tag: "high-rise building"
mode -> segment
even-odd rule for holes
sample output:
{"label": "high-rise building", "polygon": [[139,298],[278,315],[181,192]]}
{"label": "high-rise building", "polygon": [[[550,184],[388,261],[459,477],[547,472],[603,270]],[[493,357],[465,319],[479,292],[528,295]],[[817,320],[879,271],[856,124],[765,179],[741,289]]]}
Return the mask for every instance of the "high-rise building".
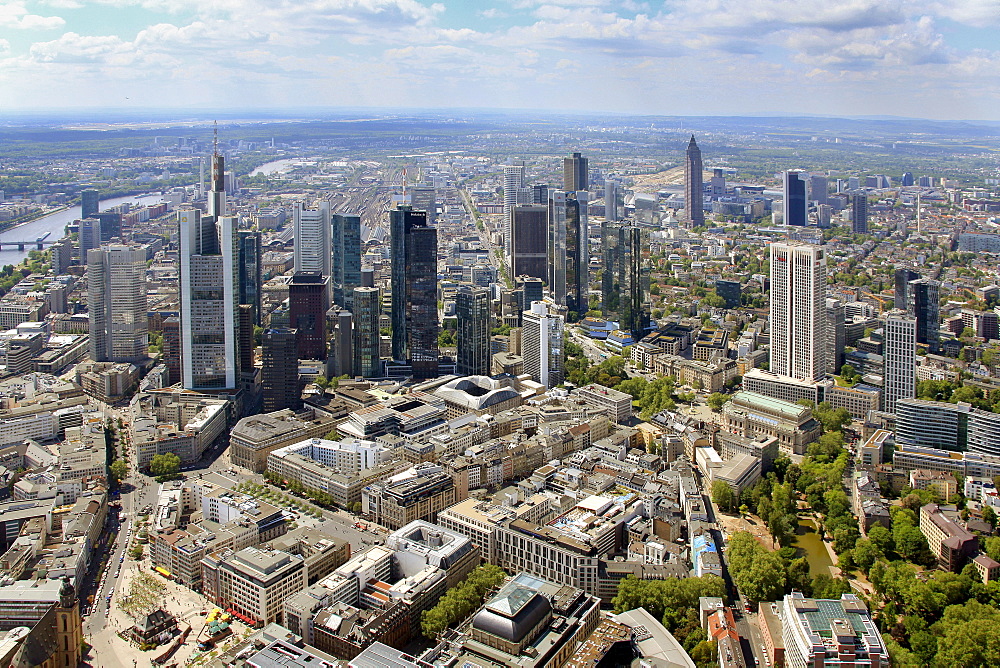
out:
{"label": "high-rise building", "polygon": [[298,376],[297,338],[295,329],[281,328],[277,329],[266,329],[262,334],[262,353],[263,357],[262,376],[263,411],[267,413],[287,408],[298,410],[302,405]]}
{"label": "high-rise building", "polygon": [[911,172],[903,172],[901,179],[901,185],[905,187],[914,186],[914,178]]}
{"label": "high-rise building", "polygon": [[851,196],[852,212],[852,231],[856,234],[868,234],[868,202],[867,195],[863,193],[858,193]]}
{"label": "high-rise building", "polygon": [[390,227],[392,264],[391,271],[392,306],[391,311],[393,360],[409,362],[416,378],[430,378],[437,376],[438,360],[437,269],[437,228],[428,226],[425,212],[413,211],[411,207],[403,206],[390,212]]}
{"label": "high-rise building", "polygon": [[94,361],[135,362],[148,356],[148,306],[146,286],[146,251],[144,247],[115,244],[89,250],[87,255],[88,303],[90,318],[90,356]]}
{"label": "high-rise building", "polygon": [[505,257],[509,259],[513,253],[511,228],[512,222],[512,209],[519,203],[530,203],[524,200],[525,189],[525,167],[523,161],[516,161],[509,165],[505,165],[503,169],[504,222],[504,233]]}
{"label": "high-rise building", "polygon": [[413,210],[426,212],[429,224],[434,224],[436,220],[437,203],[436,200],[436,192],[434,186],[415,186],[410,189],[410,203]]}
{"label": "high-rise building", "polygon": [[855,594],[842,594],[840,599],[812,599],[794,591],[777,604],[784,649],[784,665],[788,668],[815,668],[849,664],[857,668],[881,668],[889,665],[889,655],[882,637],[865,604]]}
{"label": "high-rise building", "polygon": [[774,243],[770,247],[770,317],[771,355],[770,370],[777,374],[805,380],[819,380],[826,373],[826,258],[822,247],[804,244]]}
{"label": "high-rise building", "polygon": [[516,277],[524,275],[536,277],[546,281],[548,277],[547,248],[547,206],[533,205],[517,205],[512,208],[512,259],[510,264],[512,275]]}
{"label": "high-rise building", "polygon": [[536,278],[525,278],[518,281],[523,293],[523,303],[527,309],[533,301],[542,301],[543,297],[543,280]]}
{"label": "high-rise building", "polygon": [[929,352],[935,353],[939,351],[939,331],[940,327],[939,314],[939,282],[931,279],[924,278],[910,281],[907,288],[907,312],[916,318],[916,342],[927,345]]}
{"label": "high-rise building", "polygon": [[717,295],[725,300],[725,308],[730,309],[735,309],[739,307],[741,303],[741,285],[739,281],[727,280],[718,279],[715,284],[715,290]]}
{"label": "high-rise building", "polygon": [[568,192],[585,191],[589,189],[589,180],[588,159],[582,156],[580,152],[574,152],[571,157],[565,157],[563,161],[563,169],[564,179],[563,190]]}
{"label": "high-rise building", "polygon": [[533,302],[523,316],[522,355],[524,359],[524,371],[532,376],[533,380],[550,389],[562,383],[564,371],[563,341],[564,333],[564,321],[562,316],[549,314],[548,308],[544,302]]}
{"label": "high-rise building", "polygon": [[90,217],[99,212],[99,191],[96,189],[85,189],[81,191],[81,220]]}
{"label": "high-rise building", "polygon": [[380,333],[381,297],[379,289],[374,287],[359,287],[354,289],[353,336],[354,373],[366,378],[378,377],[383,374],[380,363]]}
{"label": "high-rise building", "polygon": [[104,212],[94,212],[91,217],[96,218],[101,221],[100,234],[101,242],[107,242],[117,237],[123,237],[122,222],[122,214],[117,211],[108,211]]}
{"label": "high-rise building", "polygon": [[906,311],[908,308],[908,295],[909,283],[920,278],[919,274],[911,269],[901,268],[896,268],[894,275],[894,308]]}
{"label": "high-rise building", "polygon": [[897,400],[915,397],[917,319],[901,311],[894,310],[887,315],[884,328],[884,338],[883,403],[882,410],[889,413],[895,413]]}
{"label": "high-rise building", "polygon": [[329,277],[314,271],[299,271],[294,274],[289,284],[289,311],[290,325],[296,332],[298,359],[325,360],[327,356],[326,345],[326,314],[329,302]]}
{"label": "high-rise building", "polygon": [[171,385],[182,382],[180,319],[174,315],[163,320],[163,343],[162,358],[167,370],[167,382]]}
{"label": "high-rise building", "polygon": [[316,272],[328,277],[332,274],[332,235],[330,204],[328,200],[321,200],[316,209],[306,209],[303,203],[297,203],[293,211],[294,237],[294,272]]}
{"label": "high-rise building", "polygon": [[620,184],[615,179],[607,178],[605,181],[604,191],[605,209],[605,220],[613,222],[619,219],[618,199],[620,195]]}
{"label": "high-rise building", "polygon": [[827,348],[827,372],[833,374],[839,374],[845,361],[846,332],[845,323],[845,309],[843,304],[838,298],[826,298]]}
{"label": "high-rise building", "polygon": [[826,174],[811,174],[808,181],[809,189],[809,200],[814,202],[819,205],[824,204],[828,204],[828,178]]}
{"label": "high-rise building", "polygon": [[685,165],[685,187],[684,192],[687,222],[689,227],[696,227],[704,224],[703,169],[702,155],[693,135],[686,150]]}
{"label": "high-rise building", "polygon": [[642,258],[642,249],[648,246],[643,230],[636,226],[618,223],[604,222],[602,226],[602,260],[601,273],[602,310],[605,317],[618,319],[621,329],[631,332],[634,337],[641,337],[649,326],[650,312],[650,270]]}
{"label": "high-rise building", "polygon": [[262,256],[261,233],[256,231],[242,230],[237,233],[239,260],[239,275],[238,279],[239,289],[239,304],[251,306],[252,321],[255,326],[261,326],[262,312],[261,296],[262,290]]}
{"label": "high-rise building", "polygon": [[457,371],[459,375],[489,375],[491,358],[490,353],[490,305],[489,290],[481,287],[461,286],[458,291],[456,297],[457,331]]}
{"label": "high-rise building", "polygon": [[333,314],[330,323],[332,333],[330,345],[330,370],[332,375],[336,377],[345,375],[354,376],[353,329],[353,314],[349,311],[333,306],[328,315]]}
{"label": "high-rise building", "polygon": [[101,244],[101,219],[94,217],[90,217],[81,220],[79,226],[79,240],[80,258],[81,264],[87,263],[88,252],[92,249],[98,248]]}
{"label": "high-rise building", "polygon": [[807,222],[807,214],[806,183],[800,176],[801,172],[789,170],[783,173],[783,198],[784,224],[792,226],[805,226]]}
{"label": "high-rise building", "polygon": [[[180,230],[181,383],[188,390],[237,390],[238,372],[238,300],[235,229],[237,221],[235,217],[204,215],[197,209],[187,209],[177,212]],[[224,191],[219,198],[224,206]],[[214,190],[210,197],[220,194]]]}
{"label": "high-rise building", "polygon": [[530,204],[537,205],[547,205],[548,199],[549,186],[546,184],[534,184],[530,186],[531,193]]}
{"label": "high-rise building", "polygon": [[580,317],[588,311],[589,275],[589,250],[587,204],[587,192],[566,193],[562,191],[551,191],[550,195],[548,217],[548,278],[549,288],[555,302]]}
{"label": "high-rise building", "polygon": [[353,309],[354,288],[361,286],[361,220],[358,214],[337,214],[332,216],[333,234],[332,244],[333,248],[331,285],[333,292],[333,302],[349,311]]}

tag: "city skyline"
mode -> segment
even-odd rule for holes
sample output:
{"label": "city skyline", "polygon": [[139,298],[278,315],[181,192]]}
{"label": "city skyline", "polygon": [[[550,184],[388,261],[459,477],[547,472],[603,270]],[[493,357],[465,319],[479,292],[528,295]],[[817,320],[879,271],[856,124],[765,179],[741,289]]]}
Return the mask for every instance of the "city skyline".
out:
{"label": "city skyline", "polygon": [[[721,5],[622,3],[587,0],[500,2],[491,6],[394,0],[269,3],[157,2],[153,0],[89,3],[68,0],[11,2],[0,15],[0,82],[8,92],[8,109],[78,108],[173,109],[191,108],[428,107],[428,99],[445,108],[600,110],[624,113],[721,114],[757,113],[894,116],[963,119],[998,119],[996,85],[1000,60],[993,31],[1000,17],[988,3],[971,0],[942,4],[852,2],[798,12],[786,2],[770,0],[736,12]],[[599,97],[580,96],[583,86],[603,92]]]}

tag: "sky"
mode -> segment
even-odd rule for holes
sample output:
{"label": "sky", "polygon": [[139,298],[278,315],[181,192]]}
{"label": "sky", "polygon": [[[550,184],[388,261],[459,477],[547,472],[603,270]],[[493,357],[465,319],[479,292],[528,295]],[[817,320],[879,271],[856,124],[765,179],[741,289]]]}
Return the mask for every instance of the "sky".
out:
{"label": "sky", "polygon": [[1000,119],[1000,0],[679,0],[673,3],[626,0],[462,0],[1,0],[0,5],[0,111],[100,108],[240,110],[336,107],[534,109],[570,112],[612,112],[661,115],[821,114],[826,115],[880,115],[948,119]]}

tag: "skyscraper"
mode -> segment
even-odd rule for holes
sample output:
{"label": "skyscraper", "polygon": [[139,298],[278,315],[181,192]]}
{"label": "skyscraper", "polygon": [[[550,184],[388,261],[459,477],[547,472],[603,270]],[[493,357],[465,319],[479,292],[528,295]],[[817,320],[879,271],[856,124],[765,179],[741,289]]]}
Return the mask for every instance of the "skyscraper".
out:
{"label": "skyscraper", "polygon": [[135,362],[148,356],[148,346],[146,272],[146,252],[144,247],[115,244],[89,250],[87,254],[88,300],[90,319],[90,356],[94,361]]}
{"label": "skyscraper", "polygon": [[261,232],[242,230],[237,233],[239,260],[238,267],[239,305],[250,305],[253,324],[259,327],[261,323],[262,259]]}
{"label": "skyscraper", "polygon": [[822,174],[811,174],[808,181],[809,189],[809,199],[819,205],[828,204],[828,176],[824,173]]}
{"label": "skyscraper", "polygon": [[827,372],[833,374],[839,374],[845,361],[846,330],[845,325],[845,309],[843,304],[839,299],[827,297],[826,301],[827,347]]}
{"label": "skyscraper", "polygon": [[[328,321],[328,327],[331,331],[330,354],[330,370],[333,376],[338,377],[343,375],[354,376],[353,331],[353,314],[349,311],[333,307],[328,313]],[[353,303],[353,289],[351,299]]]}
{"label": "skyscraper", "polygon": [[620,185],[615,179],[607,178],[605,182],[604,198],[605,202],[605,220],[613,222],[619,219],[618,207],[619,189]]}
{"label": "skyscraper", "polygon": [[90,217],[81,220],[79,226],[79,240],[80,258],[81,264],[86,264],[89,250],[97,248],[101,245],[101,219],[94,217]]}
{"label": "skyscraper", "polygon": [[771,355],[770,370],[775,373],[803,380],[819,380],[826,371],[826,258],[822,247],[803,244],[772,243],[770,247],[770,315]]}
{"label": "skyscraper", "polygon": [[867,195],[863,193],[859,193],[851,196],[852,212],[852,231],[856,234],[868,234],[868,202]]}
{"label": "skyscraper", "polygon": [[579,317],[588,312],[589,274],[589,251],[587,205],[587,192],[566,193],[562,191],[551,191],[550,195],[548,217],[548,281],[550,291],[556,303],[567,307],[569,311]]}
{"label": "skyscraper", "polygon": [[374,287],[359,287],[354,289],[353,336],[354,373],[366,378],[378,377],[383,374],[380,363],[380,337],[381,297],[379,289]]}
{"label": "skyscraper", "polygon": [[462,375],[488,375],[491,361],[490,350],[490,306],[489,291],[483,287],[461,286],[458,291],[456,297],[457,331],[457,374]]}
{"label": "skyscraper", "polygon": [[727,280],[718,279],[715,284],[715,290],[717,295],[725,300],[725,308],[730,309],[735,309],[739,307],[741,302],[741,285],[739,281]]}
{"label": "skyscraper", "polygon": [[894,275],[894,308],[900,310],[907,311],[908,307],[908,295],[909,283],[920,278],[919,274],[911,269],[903,268],[896,268]]}
{"label": "skyscraper", "polygon": [[589,180],[588,159],[582,156],[580,152],[574,152],[571,157],[564,158],[563,163],[563,168],[564,180],[563,189],[568,192],[585,191],[589,189]]}
{"label": "skyscraper", "polygon": [[337,214],[332,216],[333,234],[332,242],[333,252],[331,277],[334,303],[351,311],[355,286],[359,287],[361,283],[361,220],[358,214]]}
{"label": "skyscraper", "polygon": [[915,397],[916,350],[917,320],[903,311],[893,310],[886,317],[884,332],[884,358],[882,411],[895,414],[897,400]]}
{"label": "skyscraper", "polygon": [[287,408],[298,410],[302,405],[298,376],[297,336],[294,329],[279,328],[281,329],[266,329],[262,335],[262,352],[263,356],[262,377],[263,412],[271,412]]}
{"label": "skyscraper", "polygon": [[430,378],[437,375],[438,360],[437,267],[437,229],[427,225],[426,213],[403,206],[390,212],[390,225],[392,266],[391,273],[392,305],[391,309],[393,358],[398,361],[409,361],[417,378]]}
{"label": "skyscraper", "polygon": [[907,292],[907,312],[916,318],[916,342],[927,345],[929,352],[935,353],[939,351],[940,326],[939,315],[939,282],[931,279],[924,278],[911,281],[908,285]]}
{"label": "skyscraper", "polygon": [[509,260],[512,254],[512,235],[511,231],[512,219],[512,209],[519,203],[528,203],[525,199],[526,192],[525,183],[525,167],[523,161],[516,161],[509,165],[505,165],[503,169],[504,222],[504,234],[505,256]]}
{"label": "skyscraper", "polygon": [[801,172],[789,170],[783,173],[783,198],[784,224],[792,226],[805,226],[807,222],[806,182],[800,178]]}
{"label": "skyscraper", "polygon": [[289,313],[291,329],[296,330],[297,354],[299,359],[325,360],[327,356],[326,345],[326,314],[329,302],[329,278],[315,271],[301,271],[294,274],[289,284]]}
{"label": "skyscraper", "polygon": [[294,272],[317,272],[328,277],[332,275],[332,255],[330,202],[322,199],[315,209],[306,209],[303,203],[297,203],[293,211],[294,237]]}
{"label": "skyscraper", "polygon": [[107,242],[117,237],[123,237],[122,222],[122,214],[117,211],[107,211],[103,212],[94,212],[91,217],[96,218],[100,220],[100,237],[102,242]]}
{"label": "skyscraper", "polygon": [[547,281],[548,276],[547,249],[547,206],[531,205],[518,205],[512,208],[512,257],[510,265],[513,277],[528,275]]}
{"label": "skyscraper", "polygon": [[99,212],[99,191],[96,189],[85,189],[81,191],[81,219],[90,217]]}
{"label": "skyscraper", "polygon": [[436,220],[437,203],[436,200],[436,189],[432,186],[415,186],[410,189],[410,199],[411,207],[415,210],[426,212],[429,224],[434,224]]}
{"label": "skyscraper", "polygon": [[533,380],[550,389],[562,383],[564,370],[563,348],[564,326],[563,318],[558,315],[550,315],[545,302],[533,302],[523,316],[522,351],[525,373],[530,374]]}
{"label": "skyscraper", "polygon": [[693,135],[692,135],[686,151],[685,164],[685,187],[684,191],[686,212],[688,227],[694,227],[703,225],[705,221],[703,203],[703,168],[702,155]]}
{"label": "skyscraper", "polygon": [[606,318],[619,320],[620,328],[631,332],[634,337],[641,337],[648,327],[650,319],[650,279],[649,268],[643,260],[642,251],[648,244],[642,229],[636,226],[607,222],[602,223],[602,253],[601,276],[602,310]]}
{"label": "skyscraper", "polygon": [[235,232],[236,218],[222,215],[217,221],[212,215],[203,216],[197,208],[178,211],[180,235],[181,381],[185,388],[198,391],[237,389],[238,343],[237,303],[238,299]]}

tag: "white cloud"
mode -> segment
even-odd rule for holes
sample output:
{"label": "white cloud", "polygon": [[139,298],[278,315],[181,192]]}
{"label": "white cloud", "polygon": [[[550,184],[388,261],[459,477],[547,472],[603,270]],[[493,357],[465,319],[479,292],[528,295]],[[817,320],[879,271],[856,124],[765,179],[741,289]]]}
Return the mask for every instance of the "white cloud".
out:
{"label": "white cloud", "polygon": [[54,16],[47,17],[29,13],[24,3],[20,2],[0,3],[0,27],[28,30],[44,30],[60,28],[65,25],[65,20],[60,17]]}

